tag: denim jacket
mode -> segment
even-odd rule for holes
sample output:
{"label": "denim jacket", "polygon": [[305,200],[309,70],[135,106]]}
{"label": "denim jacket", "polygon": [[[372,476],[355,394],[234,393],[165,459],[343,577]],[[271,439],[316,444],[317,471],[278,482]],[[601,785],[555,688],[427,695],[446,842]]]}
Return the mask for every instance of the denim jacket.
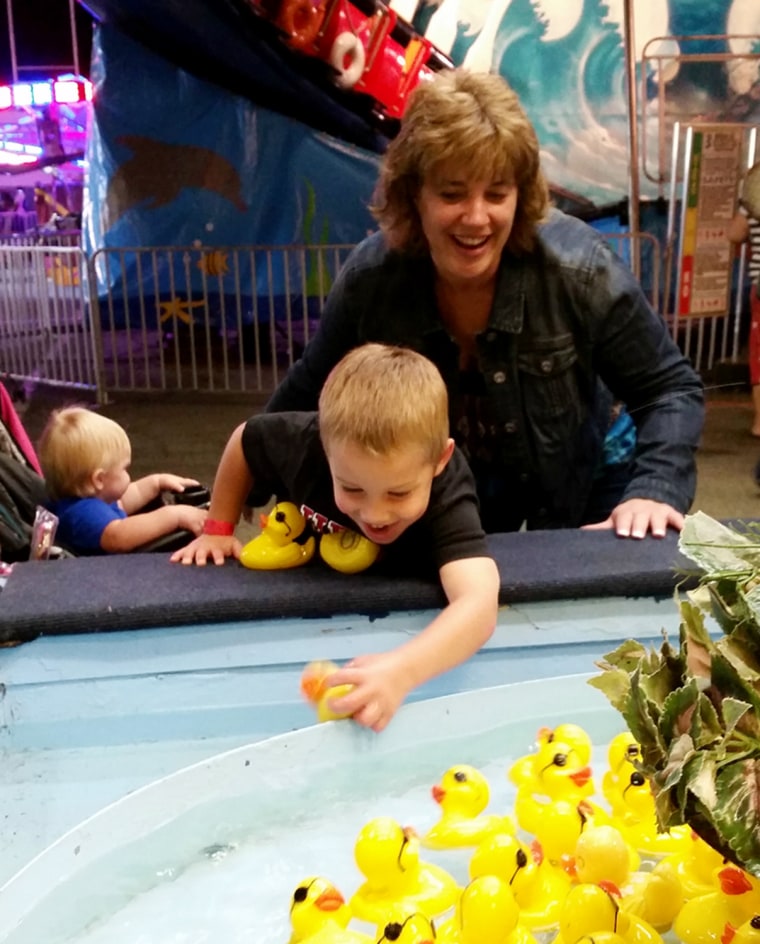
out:
{"label": "denim jacket", "polygon": [[[695,454],[703,425],[703,390],[701,380],[678,349],[661,318],[649,306],[636,279],[599,234],[584,223],[553,209],[545,223],[539,226],[534,251],[519,257],[504,251],[487,328],[476,339],[479,362],[500,436],[501,460],[512,481],[524,484],[525,517],[530,528],[574,527],[580,524],[602,453],[613,397],[625,403],[636,425],[637,439],[632,475],[622,499],[641,497],[664,502],[685,513],[693,500],[696,479]],[[430,258],[389,251],[380,232],[367,237],[351,254],[329,293],[318,329],[267,405],[269,411],[314,409],[326,374],[349,349],[369,341],[408,346],[428,356],[440,369],[454,404],[459,381],[459,350],[438,316],[434,291],[435,272]]]}

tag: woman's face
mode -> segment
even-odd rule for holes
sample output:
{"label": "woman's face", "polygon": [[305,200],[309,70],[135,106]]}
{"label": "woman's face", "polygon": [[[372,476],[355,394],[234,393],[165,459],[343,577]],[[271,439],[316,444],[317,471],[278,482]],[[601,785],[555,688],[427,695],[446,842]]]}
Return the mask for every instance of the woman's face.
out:
{"label": "woman's face", "polygon": [[472,180],[458,169],[444,166],[431,174],[423,183],[417,201],[421,222],[438,275],[445,281],[456,283],[488,283],[495,278],[501,255],[511,232],[516,210],[518,190],[515,184],[501,179],[485,180]]}

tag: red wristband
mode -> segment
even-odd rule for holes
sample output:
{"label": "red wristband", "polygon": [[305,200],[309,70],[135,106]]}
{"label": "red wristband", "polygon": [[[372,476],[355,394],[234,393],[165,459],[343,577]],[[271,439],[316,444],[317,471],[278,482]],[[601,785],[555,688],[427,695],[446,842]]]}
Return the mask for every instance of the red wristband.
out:
{"label": "red wristband", "polygon": [[234,532],[234,525],[229,522],[207,518],[204,523],[203,530],[203,534],[214,536],[231,536]]}

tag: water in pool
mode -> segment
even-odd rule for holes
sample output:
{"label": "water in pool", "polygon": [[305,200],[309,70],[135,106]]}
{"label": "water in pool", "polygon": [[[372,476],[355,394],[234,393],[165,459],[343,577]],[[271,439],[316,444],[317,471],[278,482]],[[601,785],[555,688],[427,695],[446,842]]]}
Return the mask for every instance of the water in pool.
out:
{"label": "water in pool", "polygon": [[[290,936],[289,909],[293,891],[305,877],[320,875],[328,879],[348,898],[363,881],[352,854],[360,827],[375,816],[388,816],[423,833],[437,821],[440,811],[429,790],[452,764],[468,763],[483,771],[492,789],[488,812],[505,813],[513,809],[514,789],[505,775],[513,760],[532,749],[538,725],[574,721],[587,729],[595,744],[593,762],[596,779],[603,773],[606,743],[623,728],[621,719],[583,679],[573,677],[505,686],[410,705],[381,738],[346,722],[319,726],[226,753],[153,784],[98,814],[52,847],[5,887],[0,897],[17,911],[0,920],[0,939],[10,944],[73,942],[80,944],[194,944],[223,941],[227,944],[284,944]],[[445,867],[460,883],[467,883],[470,850],[439,852],[422,849],[422,859]],[[377,937],[371,924],[351,925]],[[37,899],[25,906],[18,903],[27,896]],[[559,711],[558,702],[574,708]]]}

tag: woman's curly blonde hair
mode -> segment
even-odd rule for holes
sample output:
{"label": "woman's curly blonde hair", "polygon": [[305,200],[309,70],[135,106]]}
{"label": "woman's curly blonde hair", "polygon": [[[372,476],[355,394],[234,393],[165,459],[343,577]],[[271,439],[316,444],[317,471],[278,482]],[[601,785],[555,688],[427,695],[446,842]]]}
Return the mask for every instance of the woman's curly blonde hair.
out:
{"label": "woman's curly blonde hair", "polygon": [[469,179],[483,180],[500,178],[517,186],[518,196],[514,224],[506,247],[515,254],[530,251],[534,243],[536,224],[544,218],[549,207],[548,188],[540,167],[538,138],[515,93],[499,74],[451,70],[437,74],[432,80],[420,83],[412,93],[398,134],[389,145],[381,163],[380,175],[370,208],[391,247],[407,252],[420,253],[427,249],[416,202],[422,185],[442,164],[461,166]]}

